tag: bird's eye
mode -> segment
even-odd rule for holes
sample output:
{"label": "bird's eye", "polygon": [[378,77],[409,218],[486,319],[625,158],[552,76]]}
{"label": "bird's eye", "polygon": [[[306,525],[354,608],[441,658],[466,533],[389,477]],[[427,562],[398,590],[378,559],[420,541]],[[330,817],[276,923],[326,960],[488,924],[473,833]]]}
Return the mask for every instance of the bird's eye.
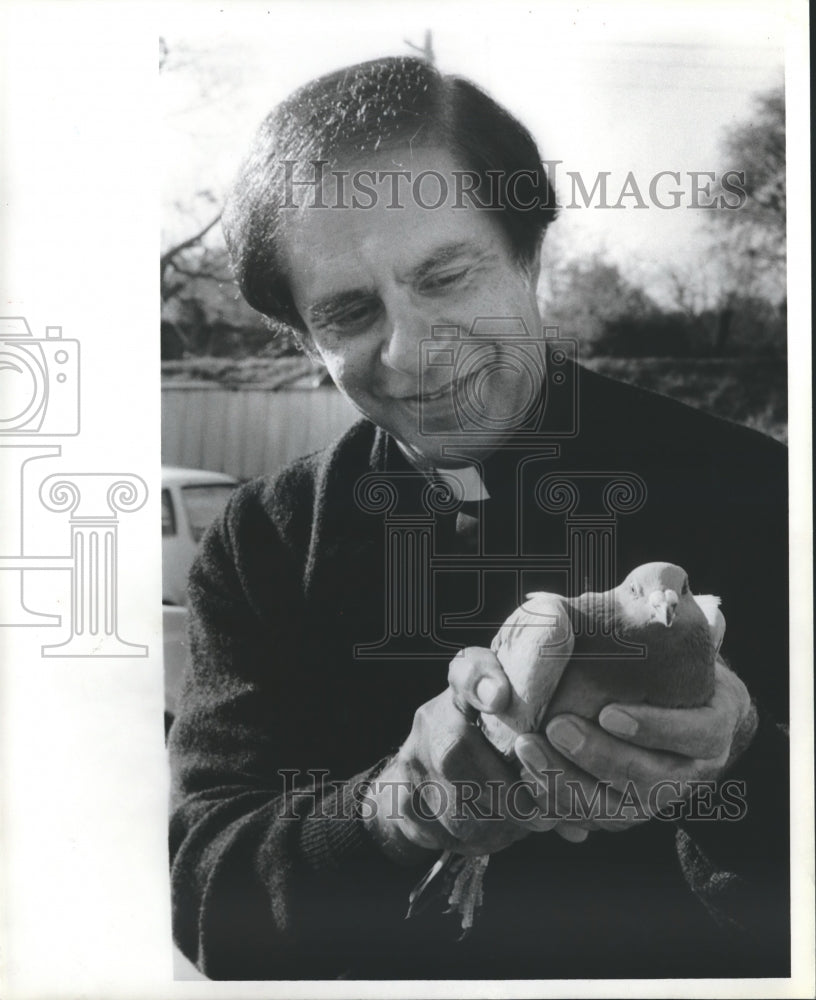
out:
{"label": "bird's eye", "polygon": [[633,595],[638,596],[639,592],[639,590],[638,585],[634,582],[630,583],[630,588]]}
{"label": "bird's eye", "polygon": [[682,587],[681,594],[685,595],[689,593],[689,587],[688,576],[684,580]]}

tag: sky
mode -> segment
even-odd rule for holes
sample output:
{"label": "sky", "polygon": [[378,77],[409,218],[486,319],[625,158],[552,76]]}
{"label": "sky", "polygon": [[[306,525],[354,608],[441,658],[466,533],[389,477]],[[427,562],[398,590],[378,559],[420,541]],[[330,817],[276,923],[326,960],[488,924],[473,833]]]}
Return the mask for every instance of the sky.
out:
{"label": "sky", "polygon": [[[546,159],[561,161],[555,179],[562,204],[574,203],[568,171],[578,171],[590,191],[599,172],[608,171],[609,203],[617,201],[630,170],[648,208],[635,209],[635,197],[624,198],[622,211],[579,207],[564,211],[550,242],[570,257],[599,253],[615,261],[629,277],[647,283],[666,264],[703,267],[709,221],[692,206],[692,171],[720,173],[740,165],[724,161],[720,145],[728,127],[751,116],[754,94],[784,82],[784,10],[771,3],[699,2],[565,4],[561,2],[488,4],[449,2],[423,3],[313,2],[244,4],[223,10],[210,4],[170,6],[161,31],[170,51],[169,70],[162,73],[163,222],[166,242],[186,236],[195,222],[214,214],[257,124],[272,106],[303,82],[338,67],[385,54],[408,54],[430,28],[439,69],[471,78],[521,119],[534,135]],[[664,202],[674,186],[683,193],[680,208],[667,211],[655,206],[647,194],[651,178],[660,171],[680,172],[680,184],[661,180]],[[196,191],[214,191],[217,203],[194,197]]]}

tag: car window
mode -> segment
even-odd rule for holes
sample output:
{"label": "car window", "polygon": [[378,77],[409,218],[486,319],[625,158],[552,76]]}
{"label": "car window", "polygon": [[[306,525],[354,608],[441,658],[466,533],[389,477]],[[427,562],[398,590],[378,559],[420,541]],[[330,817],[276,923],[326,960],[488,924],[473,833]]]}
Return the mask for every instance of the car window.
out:
{"label": "car window", "polygon": [[194,541],[198,542],[206,529],[211,523],[222,511],[235,488],[235,484],[217,484],[190,485],[182,487],[182,498]]}
{"label": "car window", "polygon": [[169,490],[163,488],[161,496],[162,516],[162,537],[176,535],[176,518],[172,500]]}

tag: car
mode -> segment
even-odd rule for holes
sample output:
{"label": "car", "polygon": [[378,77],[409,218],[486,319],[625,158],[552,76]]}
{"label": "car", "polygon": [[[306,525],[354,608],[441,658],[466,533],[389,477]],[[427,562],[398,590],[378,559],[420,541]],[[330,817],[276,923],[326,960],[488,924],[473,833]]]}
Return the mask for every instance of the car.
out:
{"label": "car", "polygon": [[200,540],[205,530],[222,511],[239,481],[227,474],[196,469],[162,466],[162,494],[163,604],[185,606],[186,602],[187,577]]}
{"label": "car", "polygon": [[196,469],[162,466],[162,495],[163,590],[162,597],[163,611],[164,697],[165,733],[169,731],[174,716],[187,654],[186,630],[187,626],[186,591],[188,574],[201,538],[209,525],[220,513],[240,481],[226,474]]}

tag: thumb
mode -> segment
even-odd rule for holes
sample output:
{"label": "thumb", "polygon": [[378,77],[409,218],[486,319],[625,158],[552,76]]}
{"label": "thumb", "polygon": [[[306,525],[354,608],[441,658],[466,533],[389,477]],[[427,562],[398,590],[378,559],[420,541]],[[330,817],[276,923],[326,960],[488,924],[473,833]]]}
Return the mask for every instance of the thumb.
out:
{"label": "thumb", "polygon": [[503,711],[509,704],[511,697],[511,690],[509,682],[497,658],[491,650],[479,647],[469,647],[460,651],[449,664],[448,681],[453,692],[454,704],[469,718],[474,718],[479,711],[493,714]]}

